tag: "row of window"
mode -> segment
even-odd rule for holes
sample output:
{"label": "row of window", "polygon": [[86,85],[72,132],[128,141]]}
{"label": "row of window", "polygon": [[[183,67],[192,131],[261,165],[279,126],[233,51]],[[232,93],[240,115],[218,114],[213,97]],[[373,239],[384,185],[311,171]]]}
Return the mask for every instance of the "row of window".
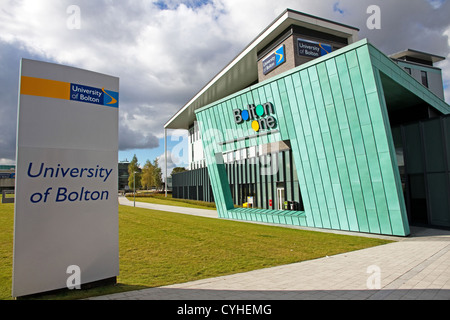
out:
{"label": "row of window", "polygon": [[[428,88],[429,87],[428,80],[428,75],[426,71],[421,71],[421,81],[424,86]],[[403,68],[411,75],[412,75],[412,69],[408,67]]]}
{"label": "row of window", "polygon": [[195,120],[194,125],[194,126],[190,128],[188,132],[190,133],[188,135],[189,139],[189,143],[193,143],[201,139],[200,133],[199,130],[198,124]]}
{"label": "row of window", "polygon": [[[267,154],[267,150],[264,149],[264,146],[252,146],[254,147],[245,148],[234,151],[223,153],[223,159],[224,163],[234,163],[235,161],[239,161],[247,159],[255,158],[262,155]],[[205,167],[205,160],[190,162],[190,170],[193,170]]]}
{"label": "row of window", "polygon": [[190,170],[193,170],[203,168],[205,167],[205,160],[201,160],[199,161],[191,162],[190,165]]}
{"label": "row of window", "polygon": [[270,153],[276,153],[281,150],[276,150],[274,149],[270,151],[269,152],[270,148],[268,149],[267,145],[261,145],[257,146],[253,146],[248,148],[239,149],[239,150],[223,153],[223,157],[224,163],[232,163],[234,162],[257,157]]}
{"label": "row of window", "polygon": [[[245,148],[234,151],[223,153],[223,159],[224,163],[234,163],[232,162],[248,159],[257,157],[257,156],[262,154],[262,150],[257,150],[262,148],[253,147]],[[193,170],[197,169],[202,168],[205,166],[205,160],[201,160],[199,161],[191,162],[190,165],[190,169]]]}

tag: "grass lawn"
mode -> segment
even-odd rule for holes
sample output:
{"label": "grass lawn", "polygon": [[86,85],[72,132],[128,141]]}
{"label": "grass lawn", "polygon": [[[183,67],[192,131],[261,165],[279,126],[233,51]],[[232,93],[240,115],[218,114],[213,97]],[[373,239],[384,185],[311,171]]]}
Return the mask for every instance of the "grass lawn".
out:
{"label": "grass lawn", "polygon": [[14,204],[0,204],[0,299],[11,299],[12,266],[13,248],[14,210]]}
{"label": "grass lawn", "polygon": [[[156,204],[159,204],[175,206],[179,206],[205,209],[216,210],[215,203],[193,200],[172,198],[172,194],[168,194],[167,199],[164,194],[158,193],[137,193],[136,198],[136,202],[144,202]],[[133,201],[134,197],[131,195],[127,195],[127,200]]]}
{"label": "grass lawn", "polygon": [[[385,240],[307,231],[208,218],[123,206],[119,206],[120,272],[117,285],[88,290],[67,291],[56,295],[38,297],[42,299],[77,299],[97,295],[172,284],[205,278],[219,276],[308,260],[383,244],[390,242]],[[12,260],[13,242],[13,204],[0,204],[0,299],[11,299]]]}

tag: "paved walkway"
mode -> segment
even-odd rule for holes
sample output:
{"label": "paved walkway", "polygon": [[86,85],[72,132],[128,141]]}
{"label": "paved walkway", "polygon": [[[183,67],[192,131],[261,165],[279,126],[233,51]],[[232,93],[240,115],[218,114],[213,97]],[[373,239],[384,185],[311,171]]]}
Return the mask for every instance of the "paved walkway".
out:
{"label": "paved walkway", "polygon": [[157,210],[163,211],[180,213],[185,214],[195,215],[212,218],[219,218],[216,210],[201,209],[195,208],[182,207],[165,205],[155,204],[136,201],[130,200],[123,196],[119,196],[119,204],[122,205],[134,206],[142,208]]}
{"label": "paved walkway", "polygon": [[[160,287],[91,298],[91,300],[229,300],[258,300],[345,299],[374,299],[378,300],[393,299],[450,300],[450,231],[420,228],[412,228],[412,235],[407,238],[395,238],[396,242],[385,245],[319,259],[225,276]],[[160,210],[202,215],[209,217],[218,217],[215,211],[199,209],[189,210],[182,208],[163,206]],[[136,206],[156,209],[155,205],[150,205],[136,202]],[[127,200],[121,199],[120,204],[131,205]]]}

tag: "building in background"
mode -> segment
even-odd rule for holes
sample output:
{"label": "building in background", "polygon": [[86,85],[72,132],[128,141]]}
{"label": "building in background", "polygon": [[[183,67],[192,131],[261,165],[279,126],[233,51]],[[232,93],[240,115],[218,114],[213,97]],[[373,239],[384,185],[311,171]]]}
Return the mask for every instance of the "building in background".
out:
{"label": "building in background", "polygon": [[165,125],[165,129],[189,129],[190,171],[173,175],[173,197],[215,201],[219,217],[322,228],[401,236],[408,236],[410,223],[450,227],[450,106],[443,101],[442,72],[432,64],[444,58],[410,49],[389,57],[365,40],[358,41],[358,29],[345,25],[287,9],[177,113]]}
{"label": "building in background", "polygon": [[408,49],[401,52],[393,54],[389,56],[394,61],[416,80],[421,83],[442,100],[445,100],[444,95],[442,74],[442,70],[433,65],[446,59],[443,57],[410,49]]}
{"label": "building in background", "polygon": [[118,190],[119,190],[123,191],[128,190],[129,186],[128,185],[128,177],[129,179],[128,167],[130,163],[128,160],[124,160],[126,161],[120,161],[118,164]]}
{"label": "building in background", "polygon": [[15,188],[15,165],[0,165],[0,192],[2,192],[5,190],[9,190],[13,191]]}

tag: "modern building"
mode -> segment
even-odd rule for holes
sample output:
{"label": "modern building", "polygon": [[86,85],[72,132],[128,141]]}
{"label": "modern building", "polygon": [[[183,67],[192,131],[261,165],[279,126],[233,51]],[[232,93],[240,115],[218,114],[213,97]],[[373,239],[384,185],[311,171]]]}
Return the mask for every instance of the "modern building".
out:
{"label": "modern building", "polygon": [[0,165],[0,192],[2,192],[5,190],[9,190],[13,191],[15,187],[15,165]]}
{"label": "modern building", "polygon": [[446,59],[443,57],[439,56],[410,49],[388,56],[415,79],[426,87],[442,100],[445,100],[444,96],[442,74],[441,69],[434,67],[434,64]]}
{"label": "modern building", "polygon": [[129,179],[128,167],[130,163],[127,159],[123,161],[119,161],[118,166],[118,190],[124,191],[128,190],[128,177]]}
{"label": "modern building", "polygon": [[444,58],[410,49],[388,57],[365,39],[358,42],[359,29],[287,9],[165,124],[165,129],[189,129],[190,171],[173,175],[173,197],[215,201],[219,217],[226,218],[400,236],[409,236],[409,225],[417,223],[450,227],[450,106],[443,101],[442,74],[433,64]]}

